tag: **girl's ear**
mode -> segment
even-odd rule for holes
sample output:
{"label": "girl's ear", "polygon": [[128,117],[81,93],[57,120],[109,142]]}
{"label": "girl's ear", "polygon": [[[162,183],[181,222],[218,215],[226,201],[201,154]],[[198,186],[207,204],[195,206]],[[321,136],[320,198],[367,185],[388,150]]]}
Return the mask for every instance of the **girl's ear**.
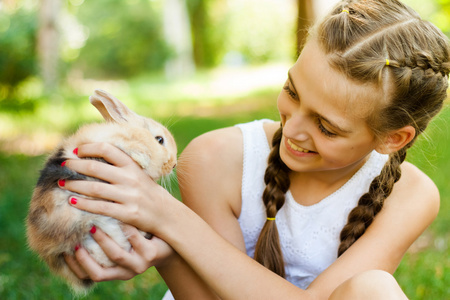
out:
{"label": "girl's ear", "polygon": [[410,124],[400,129],[395,130],[386,135],[382,140],[380,144],[376,147],[376,151],[382,154],[388,154],[396,152],[406,146],[410,142],[412,141],[416,133],[415,129]]}
{"label": "girl's ear", "polygon": [[119,123],[128,122],[135,114],[119,100],[110,94],[105,91],[101,90],[95,90],[94,94],[89,98],[90,101],[97,109],[102,115],[105,120]]}

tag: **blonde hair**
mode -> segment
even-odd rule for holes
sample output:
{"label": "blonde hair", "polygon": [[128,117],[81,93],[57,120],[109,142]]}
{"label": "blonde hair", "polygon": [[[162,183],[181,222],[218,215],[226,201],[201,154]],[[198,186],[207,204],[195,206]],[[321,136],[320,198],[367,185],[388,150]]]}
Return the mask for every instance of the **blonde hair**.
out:
{"label": "blonde hair", "polygon": [[[422,20],[415,11],[398,1],[392,0],[362,0],[358,1],[340,1],[326,17],[311,30],[310,37],[316,39],[327,56],[330,65],[351,80],[362,83],[373,83],[383,91],[383,99],[367,120],[368,125],[377,137],[408,125],[415,127],[416,134],[412,141],[402,149],[392,154],[380,174],[372,182],[368,192],[361,197],[357,206],[350,212],[347,223],[342,230],[340,236],[341,241],[337,255],[342,255],[366,230],[383,206],[384,202],[401,176],[400,165],[405,159],[407,150],[413,143],[418,135],[424,131],[430,121],[440,110],[447,95],[450,51],[447,37],[430,22]],[[268,217],[273,218],[284,203],[284,194],[289,188],[289,170],[280,159],[278,151],[282,133],[281,127],[273,138],[273,145],[265,175],[266,188],[263,197]],[[284,264],[275,221],[266,221],[255,248],[255,259],[279,275],[284,276]]]}

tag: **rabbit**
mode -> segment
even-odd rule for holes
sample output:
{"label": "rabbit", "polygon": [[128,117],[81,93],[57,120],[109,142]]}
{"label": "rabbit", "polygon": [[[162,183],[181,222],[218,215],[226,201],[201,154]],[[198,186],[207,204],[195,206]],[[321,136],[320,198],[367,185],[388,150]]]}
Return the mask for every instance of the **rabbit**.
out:
{"label": "rabbit", "polygon": [[[107,122],[90,124],[81,127],[76,133],[65,140],[47,160],[41,172],[32,196],[26,221],[28,246],[33,250],[47,263],[52,271],[66,280],[76,294],[87,293],[93,285],[93,281],[80,279],[73,274],[66,263],[63,254],[73,255],[75,247],[79,245],[86,249],[97,262],[103,266],[107,267],[115,265],[104,253],[88,232],[93,225],[105,232],[124,249],[129,251],[131,246],[121,229],[121,222],[112,218],[86,212],[73,207],[68,204],[69,197],[75,193],[59,188],[57,183],[59,179],[76,180],[98,180],[75,172],[61,165],[66,159],[79,159],[72,151],[80,145],[95,142],[107,142],[119,148],[130,156],[152,179],[156,180],[171,173],[176,164],[177,149],[175,141],[170,132],[161,124],[153,120],[140,116],[132,111],[116,98],[103,90],[96,90],[89,100],[99,111]],[[145,237],[150,238],[145,232],[141,232]]]}

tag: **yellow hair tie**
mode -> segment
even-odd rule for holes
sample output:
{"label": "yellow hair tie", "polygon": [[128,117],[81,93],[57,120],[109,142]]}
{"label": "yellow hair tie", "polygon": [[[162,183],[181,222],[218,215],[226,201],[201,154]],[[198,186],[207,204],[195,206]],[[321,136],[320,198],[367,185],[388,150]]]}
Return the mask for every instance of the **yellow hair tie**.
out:
{"label": "yellow hair tie", "polygon": [[389,66],[390,64],[390,63],[389,59],[386,59],[386,66]]}
{"label": "yellow hair tie", "polygon": [[344,9],[341,11],[349,14],[349,11],[345,9]]}
{"label": "yellow hair tie", "polygon": [[273,217],[273,218],[267,217],[267,220],[269,221],[273,221],[277,218]]}

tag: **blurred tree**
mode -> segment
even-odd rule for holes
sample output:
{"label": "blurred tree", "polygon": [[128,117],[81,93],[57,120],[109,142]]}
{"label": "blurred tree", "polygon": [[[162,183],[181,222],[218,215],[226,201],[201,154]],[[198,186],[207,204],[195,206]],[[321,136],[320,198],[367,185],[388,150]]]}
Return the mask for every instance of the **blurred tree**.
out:
{"label": "blurred tree", "polygon": [[82,71],[86,77],[123,78],[134,76],[154,70],[162,70],[166,60],[174,54],[164,40],[162,22],[162,1],[136,0],[131,1],[111,0],[97,0],[95,1],[86,1],[81,5],[70,8],[79,22],[85,26],[88,33],[88,38],[72,63],[72,68]]}
{"label": "blurred tree", "polygon": [[36,75],[36,70],[35,39],[37,27],[37,20],[33,12],[22,8],[18,8],[10,11],[0,10],[0,104],[2,109],[8,106],[14,105],[14,92],[19,83],[32,76]]}
{"label": "blurred tree", "polygon": [[303,48],[308,32],[309,28],[313,23],[315,19],[315,13],[313,4],[313,0],[298,0],[298,10],[297,33],[297,51],[296,55],[297,57]]}
{"label": "blurred tree", "polygon": [[61,0],[41,0],[39,10],[39,28],[37,38],[37,50],[41,75],[44,83],[44,89],[46,93],[50,93],[56,89],[57,87],[59,52],[59,39],[58,17],[60,16],[61,8]]}
{"label": "blurred tree", "polygon": [[226,1],[222,0],[189,0],[187,2],[192,31],[193,55],[196,66],[201,68],[208,67],[213,67],[218,65],[226,51],[224,45],[227,25],[225,21],[225,16],[227,12],[225,7]]}
{"label": "blurred tree", "polygon": [[292,51],[295,47],[297,12],[297,0],[228,0],[225,2],[228,9],[226,17],[226,35],[222,44],[226,51],[223,61],[226,63],[230,60],[232,65],[247,64],[258,64],[276,61],[291,59],[292,55]]}
{"label": "blurred tree", "polygon": [[322,17],[331,10],[334,5],[339,1],[337,0],[297,0],[298,6],[297,39],[297,49],[299,54],[305,43],[309,28],[316,20]]}
{"label": "blurred tree", "polygon": [[206,0],[192,0],[188,2],[188,6],[190,14],[190,18],[192,30],[192,36],[193,50],[194,60],[197,66],[203,67],[208,65],[207,59],[205,54],[206,48],[205,50],[206,38],[207,36],[203,33],[207,27],[209,22],[207,14],[207,9]]}
{"label": "blurred tree", "polygon": [[164,35],[166,43],[172,50],[174,55],[167,60],[165,66],[166,75],[168,78],[185,76],[190,75],[195,71],[195,67],[193,57],[192,43],[189,16],[185,0],[164,0]]}

